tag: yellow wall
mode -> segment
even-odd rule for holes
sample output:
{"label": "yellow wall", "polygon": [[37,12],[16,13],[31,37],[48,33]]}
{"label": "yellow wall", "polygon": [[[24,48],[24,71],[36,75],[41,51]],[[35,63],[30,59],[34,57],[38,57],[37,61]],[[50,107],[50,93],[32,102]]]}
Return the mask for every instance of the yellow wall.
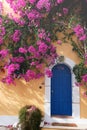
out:
{"label": "yellow wall", "polygon": [[87,118],[87,97],[84,96],[85,89],[86,91],[87,89],[87,88],[83,87],[81,87],[80,90],[80,95],[81,99],[80,97],[81,106],[80,104],[81,114],[81,118]]}
{"label": "yellow wall", "polygon": [[[44,110],[43,111],[44,106],[43,108],[44,102],[44,78],[39,79],[41,80],[35,80],[28,83],[26,83],[26,82],[22,80],[16,81],[16,86],[10,85],[6,85],[2,83],[0,83],[0,98],[1,96],[0,101],[0,115],[17,115],[18,113],[18,112],[22,106],[30,104],[29,105],[33,104],[35,105],[41,109],[43,112]],[[41,89],[39,88],[40,86],[41,88]]]}
{"label": "yellow wall", "polygon": [[[0,82],[0,115],[17,115],[18,113],[18,112],[22,106],[29,104],[33,104],[40,108],[44,113],[44,88],[45,90],[44,83],[44,77],[38,80],[34,80],[28,83],[27,83],[23,80],[21,79],[16,81],[16,86],[10,85],[9,86],[4,84]],[[72,51],[72,47],[69,43],[65,43],[61,45],[58,45],[57,43],[53,44],[56,46],[58,54],[63,55],[68,58],[72,59],[76,64],[78,64],[80,60],[76,53]],[[82,95],[84,90],[83,88],[79,89],[82,91],[80,91],[81,97],[81,118],[87,118],[87,98],[83,97],[83,95]],[[6,10],[8,11],[8,10],[10,11],[9,7],[5,2],[6,1],[2,1],[4,2],[4,9],[5,7],[4,14],[7,13]],[[0,78],[2,77],[3,73],[0,73]],[[39,88],[41,85],[41,89]],[[61,36],[60,37],[61,39]]]}

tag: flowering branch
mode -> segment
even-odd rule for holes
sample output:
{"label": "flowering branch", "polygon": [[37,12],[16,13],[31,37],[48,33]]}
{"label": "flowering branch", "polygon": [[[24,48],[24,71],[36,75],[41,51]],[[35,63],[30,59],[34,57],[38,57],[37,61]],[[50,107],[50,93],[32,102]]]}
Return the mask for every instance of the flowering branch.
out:
{"label": "flowering branch", "polygon": [[[49,67],[50,65],[54,64],[56,59],[59,57],[53,44],[54,41],[57,41],[57,44],[61,45],[62,42],[59,36],[57,36],[57,32],[63,32],[65,36],[63,37],[67,40],[65,33],[67,34],[67,33],[71,26],[71,28],[73,35],[75,34],[81,43],[77,44],[79,45],[73,43],[76,47],[79,54],[83,59],[86,52],[86,45],[87,35],[84,28],[82,22],[84,18],[86,22],[86,16],[81,18],[80,16],[84,13],[83,8],[83,4],[87,2],[84,0],[76,0],[72,2],[69,0],[6,0],[9,4],[13,11],[18,14],[18,17],[13,16],[12,14],[5,16],[0,16],[0,57],[1,61],[3,58],[3,67],[6,71],[6,76],[1,80],[5,83],[9,83],[8,84],[14,83],[15,78],[24,78],[27,82],[33,79],[39,78],[45,74],[49,77],[53,76],[52,75],[52,73]],[[76,21],[71,20],[73,16],[79,16],[78,20],[74,20]],[[82,47],[84,46],[85,52],[85,54]],[[85,64],[87,59],[85,55]],[[74,5],[74,8],[72,8],[72,5]],[[43,68],[47,68],[44,70],[43,72]],[[78,5],[76,4],[78,1]],[[84,45],[80,45],[83,44],[84,42]],[[79,23],[76,22],[79,21]]]}

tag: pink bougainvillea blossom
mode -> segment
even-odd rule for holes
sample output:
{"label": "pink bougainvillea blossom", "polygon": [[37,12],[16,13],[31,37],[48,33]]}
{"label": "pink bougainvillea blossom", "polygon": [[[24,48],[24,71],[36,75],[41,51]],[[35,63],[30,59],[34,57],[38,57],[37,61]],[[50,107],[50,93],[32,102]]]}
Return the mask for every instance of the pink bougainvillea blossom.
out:
{"label": "pink bougainvillea blossom", "polygon": [[8,50],[3,49],[3,50],[0,51],[0,56],[1,58],[5,58],[8,54]]}
{"label": "pink bougainvillea blossom", "polygon": [[26,73],[26,75],[30,78],[34,78],[35,76],[35,72],[31,70],[28,70]]}
{"label": "pink bougainvillea blossom", "polygon": [[10,5],[12,9],[13,9],[15,13],[17,13],[21,12],[22,8],[24,8],[26,5],[26,1],[24,0],[16,0],[18,1],[12,0],[6,0]]}
{"label": "pink bougainvillea blossom", "polygon": [[14,17],[13,20],[20,26],[24,26],[25,24],[25,20],[24,20]]}
{"label": "pink bougainvillea blossom", "polygon": [[37,1],[35,0],[29,0],[30,5],[31,4],[33,4]]}
{"label": "pink bougainvillea blossom", "polygon": [[36,79],[40,78],[41,77],[45,75],[43,73],[39,73],[37,74],[36,75]]}
{"label": "pink bougainvillea blossom", "polygon": [[52,71],[48,68],[46,68],[45,73],[49,78],[52,77]]}
{"label": "pink bougainvillea blossom", "polygon": [[20,65],[18,64],[13,64],[13,63],[9,65],[7,71],[8,69],[8,75],[12,75],[10,74],[14,73],[15,70],[19,70],[20,69]]}
{"label": "pink bougainvillea blossom", "polygon": [[[56,45],[53,45],[56,40],[57,44],[61,45],[62,44],[61,37],[56,34],[62,33],[61,32],[63,28],[65,32],[66,27],[67,22],[64,20],[68,19],[65,14],[70,14],[69,9],[71,7],[68,7],[65,0],[6,0],[9,4],[10,6],[13,10],[13,14],[9,12],[8,11],[9,14],[5,17],[1,17],[0,20],[0,50],[1,48],[0,55],[1,59],[6,57],[8,61],[6,61],[4,65],[4,69],[6,69],[7,74],[3,81],[9,84],[14,82],[15,78],[16,78],[20,77],[26,80],[27,82],[33,79],[39,78],[45,74],[49,77],[52,77],[52,72],[49,68],[49,65],[50,66],[55,64],[55,59],[59,57],[59,56],[56,51]],[[80,41],[81,42],[86,41],[87,35],[84,28],[79,24],[72,29]],[[85,63],[87,60],[86,55],[85,57]],[[44,67],[47,67],[46,69],[44,71]],[[2,49],[6,47],[8,49]],[[57,40],[57,35],[58,37],[59,40]],[[16,15],[12,15],[16,13]],[[83,81],[85,78],[84,76]]]}
{"label": "pink bougainvillea blossom", "polygon": [[87,74],[86,74],[82,76],[82,80],[85,82],[87,82]]}
{"label": "pink bougainvillea blossom", "polygon": [[29,52],[31,53],[35,53],[36,51],[35,47],[34,47],[31,45],[28,49]]}
{"label": "pink bougainvillea blossom", "polygon": [[78,87],[82,86],[82,83],[78,82],[75,82],[75,85]]}
{"label": "pink bougainvillea blossom", "polygon": [[83,96],[87,98],[87,91],[85,91],[84,93],[83,91]]}
{"label": "pink bougainvillea blossom", "polygon": [[73,28],[74,31],[78,37],[82,34],[84,34],[84,30],[79,23],[78,25]]}
{"label": "pink bougainvillea blossom", "polygon": [[65,15],[68,14],[68,8],[63,8],[63,12]]}
{"label": "pink bougainvillea blossom", "polygon": [[24,78],[27,82],[31,80],[31,79],[35,79],[36,75],[36,73],[32,70],[27,70],[26,74],[22,76],[24,77]]}
{"label": "pink bougainvillea blossom", "polygon": [[57,0],[58,5],[59,4],[61,4],[65,1],[63,0]]}
{"label": "pink bougainvillea blossom", "polygon": [[14,42],[18,42],[20,39],[21,35],[21,31],[19,30],[15,30],[12,36],[11,37]]}
{"label": "pink bougainvillea blossom", "polygon": [[45,8],[48,12],[50,10],[51,6],[50,0],[39,0],[36,5],[37,8],[41,10],[41,9]]}
{"label": "pink bougainvillea blossom", "polygon": [[27,53],[27,50],[25,48],[21,47],[19,49],[20,54],[21,53],[27,54],[25,53]]}
{"label": "pink bougainvillea blossom", "polygon": [[34,20],[38,19],[42,17],[41,14],[36,10],[35,9],[31,10],[28,14],[28,12],[26,13],[29,20]]}
{"label": "pink bougainvillea blossom", "polygon": [[87,35],[85,34],[78,39],[81,41],[85,41],[87,39]]}
{"label": "pink bougainvillea blossom", "polygon": [[11,60],[14,64],[14,62],[20,63],[23,63],[25,60],[23,56],[19,56],[17,57],[12,57]]}
{"label": "pink bougainvillea blossom", "polygon": [[58,45],[61,45],[62,43],[61,39],[60,41],[59,39],[57,42]]}
{"label": "pink bougainvillea blossom", "polygon": [[13,77],[9,76],[8,76],[2,79],[3,84],[4,83],[7,83],[9,85],[10,84],[14,84],[14,80]]}
{"label": "pink bougainvillea blossom", "polygon": [[41,29],[43,30],[39,30],[38,35],[39,38],[41,39],[45,39],[46,37],[46,35],[45,30]]}
{"label": "pink bougainvillea blossom", "polygon": [[73,28],[74,31],[76,35],[79,39],[81,41],[85,41],[87,38],[87,34],[86,36],[85,31],[83,27],[79,24],[77,26]]}
{"label": "pink bougainvillea blossom", "polygon": [[44,53],[46,53],[48,47],[43,41],[39,46],[39,52]]}
{"label": "pink bougainvillea blossom", "polygon": [[42,64],[37,64],[36,67],[38,69],[42,69],[43,65],[42,67]]}

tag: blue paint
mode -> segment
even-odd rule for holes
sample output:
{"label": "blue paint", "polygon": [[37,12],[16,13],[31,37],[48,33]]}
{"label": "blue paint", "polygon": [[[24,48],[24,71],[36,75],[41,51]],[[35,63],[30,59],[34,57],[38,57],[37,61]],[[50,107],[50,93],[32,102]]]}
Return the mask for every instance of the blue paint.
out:
{"label": "blue paint", "polygon": [[51,79],[51,113],[52,117],[54,115],[72,116],[72,92],[71,77],[71,71],[69,67],[64,64],[56,64],[58,65],[54,66],[52,70],[53,74],[52,78]]}

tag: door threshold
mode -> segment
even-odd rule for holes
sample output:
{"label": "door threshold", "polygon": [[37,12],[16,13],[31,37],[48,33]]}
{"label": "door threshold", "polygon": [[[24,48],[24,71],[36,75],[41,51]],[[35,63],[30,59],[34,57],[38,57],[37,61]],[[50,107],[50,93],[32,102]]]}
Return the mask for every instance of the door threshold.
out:
{"label": "door threshold", "polygon": [[63,118],[68,119],[74,119],[74,117],[72,116],[58,116],[60,115],[57,116],[55,115],[50,117],[54,118],[58,118],[63,119],[61,118],[65,119]]}

